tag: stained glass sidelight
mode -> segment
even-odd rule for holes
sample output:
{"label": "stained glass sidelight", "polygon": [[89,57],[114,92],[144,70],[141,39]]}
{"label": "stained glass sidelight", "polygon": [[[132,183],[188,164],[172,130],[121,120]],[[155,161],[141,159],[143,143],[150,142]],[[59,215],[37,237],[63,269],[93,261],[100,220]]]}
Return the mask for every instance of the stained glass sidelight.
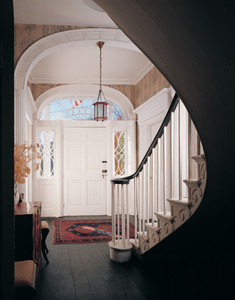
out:
{"label": "stained glass sidelight", "polygon": [[41,131],[40,134],[40,151],[41,157],[39,167],[40,173],[40,177],[45,178],[49,178],[54,177],[54,132],[52,131]]}
{"label": "stained glass sidelight", "polygon": [[113,136],[113,141],[114,153],[113,157],[114,161],[114,175],[116,176],[120,176],[125,175],[126,171],[126,135],[125,131],[114,131]]}

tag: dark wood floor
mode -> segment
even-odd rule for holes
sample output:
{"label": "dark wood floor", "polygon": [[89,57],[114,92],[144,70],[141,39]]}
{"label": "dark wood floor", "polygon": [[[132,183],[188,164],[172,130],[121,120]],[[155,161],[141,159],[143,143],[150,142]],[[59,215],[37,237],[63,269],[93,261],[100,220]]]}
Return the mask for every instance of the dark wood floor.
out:
{"label": "dark wood floor", "polygon": [[49,251],[48,256],[50,263],[46,264],[44,258],[42,258],[42,268],[39,288],[36,295],[35,300],[78,300],[100,299],[104,300],[109,299],[131,299],[135,300],[148,299],[166,300],[171,299],[185,299],[192,300],[213,299],[212,295],[217,293],[216,289],[215,282],[208,281],[208,266],[191,261],[174,260],[174,263],[169,261],[147,262],[143,262],[133,258],[129,263],[116,263],[110,260],[109,255],[109,248],[107,243],[101,243],[57,245],[53,245],[53,236],[52,219],[47,219],[50,226],[50,230],[47,240],[47,244]]}
{"label": "dark wood floor", "polygon": [[83,300],[96,299],[150,299],[153,294],[153,288],[141,272],[141,268],[134,261],[123,264],[112,262],[109,257],[109,248],[107,243],[72,244],[64,245],[53,245],[53,236],[52,219],[47,219],[50,226],[50,231],[46,241],[49,251],[48,255],[49,263],[47,265],[43,257],[40,285],[35,299],[39,300],[51,300],[55,299],[66,300],[85,299]]}

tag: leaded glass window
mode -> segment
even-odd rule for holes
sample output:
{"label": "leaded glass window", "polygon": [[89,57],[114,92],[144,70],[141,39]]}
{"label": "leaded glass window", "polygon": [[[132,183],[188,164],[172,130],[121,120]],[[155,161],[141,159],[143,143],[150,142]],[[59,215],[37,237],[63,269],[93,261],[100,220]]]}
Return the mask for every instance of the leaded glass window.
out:
{"label": "leaded glass window", "polygon": [[41,131],[40,134],[40,151],[41,157],[39,167],[40,173],[40,177],[45,178],[49,178],[54,177],[54,132],[52,131]]}
{"label": "leaded glass window", "polygon": [[[62,99],[58,99],[45,106],[43,110],[41,115],[40,120],[94,120],[94,107],[93,103],[97,100],[93,97],[80,97],[75,96],[71,97],[66,97]],[[107,101],[109,105],[108,104],[107,111],[107,115],[108,119],[115,120],[124,120],[123,114],[120,108],[116,105],[111,102]]]}
{"label": "leaded glass window", "polygon": [[126,135],[125,131],[114,131],[113,136],[113,146],[114,152],[113,156],[114,162],[114,175],[116,176],[120,176],[125,175],[126,171]]}

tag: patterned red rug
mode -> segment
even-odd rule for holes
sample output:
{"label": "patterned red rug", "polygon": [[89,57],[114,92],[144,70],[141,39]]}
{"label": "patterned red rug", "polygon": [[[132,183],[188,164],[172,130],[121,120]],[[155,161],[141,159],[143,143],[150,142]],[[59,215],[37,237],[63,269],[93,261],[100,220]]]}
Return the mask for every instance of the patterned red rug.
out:
{"label": "patterned red rug", "polygon": [[[104,219],[80,220],[53,220],[53,244],[70,244],[89,243],[108,242],[111,240],[112,230],[112,225],[111,218]],[[134,238],[134,225],[130,222],[130,238]],[[121,221],[120,223],[120,229],[121,227]]]}

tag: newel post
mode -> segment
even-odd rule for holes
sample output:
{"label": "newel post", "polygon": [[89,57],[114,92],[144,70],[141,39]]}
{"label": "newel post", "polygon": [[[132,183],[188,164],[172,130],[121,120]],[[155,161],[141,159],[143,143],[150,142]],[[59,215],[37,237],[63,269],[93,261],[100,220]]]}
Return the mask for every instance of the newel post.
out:
{"label": "newel post", "polygon": [[110,251],[110,259],[117,262],[126,262],[131,259],[131,255],[132,245],[130,244],[129,231],[129,216],[128,193],[128,187],[129,181],[112,180],[112,201],[111,205],[112,215],[112,239],[109,243]]}

